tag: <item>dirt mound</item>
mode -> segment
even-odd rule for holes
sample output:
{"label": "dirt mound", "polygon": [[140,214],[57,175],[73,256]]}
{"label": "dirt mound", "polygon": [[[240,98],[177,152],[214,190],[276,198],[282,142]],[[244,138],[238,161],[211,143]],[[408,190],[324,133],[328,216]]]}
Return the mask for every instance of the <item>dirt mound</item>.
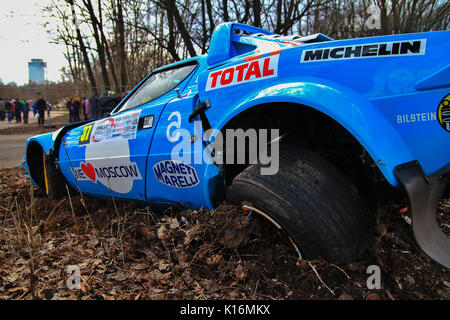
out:
{"label": "dirt mound", "polygon": [[[299,260],[295,251],[285,236],[264,221],[234,206],[224,203],[215,210],[179,210],[171,208],[157,214],[144,205],[114,201],[106,201],[74,195],[55,202],[45,198],[22,177],[17,169],[0,170],[0,299],[278,299],[450,299],[450,272],[428,258],[415,244],[410,227],[396,210],[405,206],[406,200],[392,201],[378,210],[376,230],[372,246],[359,261],[346,265],[336,265],[321,259],[311,261]],[[381,289],[369,290],[365,284],[369,276],[366,272],[369,265],[378,265],[381,270]],[[439,211],[439,219],[445,231],[450,232],[450,199],[442,201]],[[80,269],[82,286],[76,290],[69,290],[67,284],[73,278],[67,271],[70,265]]]}

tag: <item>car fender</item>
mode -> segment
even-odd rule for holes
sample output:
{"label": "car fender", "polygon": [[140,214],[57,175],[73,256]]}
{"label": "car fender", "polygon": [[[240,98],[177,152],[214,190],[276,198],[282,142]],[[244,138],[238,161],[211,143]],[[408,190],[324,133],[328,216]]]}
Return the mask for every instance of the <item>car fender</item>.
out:
{"label": "car fender", "polygon": [[[367,151],[390,184],[396,187],[400,184],[394,174],[394,168],[400,164],[415,160],[411,152],[402,139],[389,122],[375,107],[368,98],[344,86],[323,79],[313,78],[301,78],[297,77],[290,79],[284,78],[282,82],[274,83],[264,88],[255,89],[244,96],[232,107],[226,109],[230,112],[224,113],[222,117],[211,123],[216,129],[222,129],[232,119],[247,109],[266,103],[294,103],[315,109],[327,115],[336,121],[352,134]],[[214,110],[214,97],[210,97],[211,105]]]}
{"label": "car fender", "polygon": [[33,136],[27,139],[26,143],[26,147],[24,159],[24,164],[26,171],[30,177],[32,183],[36,186],[39,186],[33,179],[30,173],[29,165],[28,153],[28,149],[31,143],[38,143],[41,147],[46,155],[53,155],[58,154],[58,150],[61,143],[62,139],[67,132],[72,129],[85,124],[95,120],[87,120],[89,121],[84,121],[66,125],[53,132],[43,134],[39,135]]}

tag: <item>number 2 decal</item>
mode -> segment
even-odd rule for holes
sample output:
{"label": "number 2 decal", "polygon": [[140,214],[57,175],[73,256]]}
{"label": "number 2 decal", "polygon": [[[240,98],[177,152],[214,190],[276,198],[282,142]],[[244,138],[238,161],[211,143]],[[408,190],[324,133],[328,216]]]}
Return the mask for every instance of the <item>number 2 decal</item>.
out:
{"label": "number 2 decal", "polygon": [[92,131],[93,124],[83,127],[82,132],[80,136],[79,145],[88,144],[90,140],[91,131]]}

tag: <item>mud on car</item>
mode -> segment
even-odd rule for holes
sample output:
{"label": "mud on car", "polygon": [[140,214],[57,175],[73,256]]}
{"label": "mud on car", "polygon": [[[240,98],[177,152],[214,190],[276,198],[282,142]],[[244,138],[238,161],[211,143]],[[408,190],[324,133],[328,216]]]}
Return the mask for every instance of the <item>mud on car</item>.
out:
{"label": "mud on car", "polygon": [[[106,118],[67,125],[56,132],[28,138],[24,166],[34,184],[43,189],[51,197],[63,196],[67,185],[84,194],[96,197],[140,201],[159,206],[202,207],[213,209],[224,199],[262,216],[278,228],[286,231],[300,256],[310,258],[319,256],[343,262],[352,261],[366,248],[373,225],[371,200],[376,197],[378,184],[387,183],[396,188],[404,188],[409,196],[413,230],[420,247],[438,262],[450,268],[450,242],[435,220],[436,206],[450,177],[450,31],[383,36],[358,39],[334,40],[322,34],[307,36],[283,36],[247,25],[227,23],[216,26],[207,54],[171,64],[154,70],[134,88]],[[278,130],[277,139],[269,139],[266,148],[277,152],[279,162],[274,174],[262,175],[265,164],[260,162],[192,161],[199,152],[210,149],[217,137],[231,129]],[[181,150],[188,161],[173,160],[173,149],[181,140],[200,147]],[[211,154],[234,158],[235,148],[225,148]]]}

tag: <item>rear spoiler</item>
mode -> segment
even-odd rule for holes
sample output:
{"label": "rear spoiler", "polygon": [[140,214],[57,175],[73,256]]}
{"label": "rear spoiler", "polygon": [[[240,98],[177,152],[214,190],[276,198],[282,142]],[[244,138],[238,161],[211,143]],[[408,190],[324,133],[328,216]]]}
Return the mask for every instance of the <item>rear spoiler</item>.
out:
{"label": "rear spoiler", "polygon": [[215,28],[211,39],[207,57],[207,64],[210,66],[223,62],[237,55],[236,51],[233,47],[233,42],[239,42],[240,36],[251,35],[268,39],[282,39],[288,41],[293,41],[303,43],[308,43],[330,41],[334,39],[320,33],[304,37],[296,36],[289,36],[289,37],[278,35],[272,32],[256,27],[238,23],[222,23]]}
{"label": "rear spoiler", "polygon": [[229,59],[232,57],[231,50],[232,42],[232,38],[236,32],[242,32],[245,34],[254,34],[273,35],[274,33],[268,31],[263,29],[243,24],[237,23],[223,23],[216,26],[212,35],[208,52],[207,61],[207,65],[213,65]]}

